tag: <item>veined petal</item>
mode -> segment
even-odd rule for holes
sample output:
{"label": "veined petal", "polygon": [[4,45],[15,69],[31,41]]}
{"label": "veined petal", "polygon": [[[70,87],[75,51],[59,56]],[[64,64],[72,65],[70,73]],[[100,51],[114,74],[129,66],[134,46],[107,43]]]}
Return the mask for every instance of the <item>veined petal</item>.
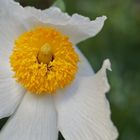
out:
{"label": "veined petal", "polygon": [[13,114],[17,108],[20,103],[25,91],[22,87],[15,82],[14,79],[10,78],[9,79],[7,75],[4,75],[0,76],[0,119],[6,117],[7,117]]}
{"label": "veined petal", "polygon": [[0,140],[19,140],[17,139],[24,140],[57,140],[58,134],[57,125],[56,112],[53,105],[51,100],[49,97],[39,96],[34,95],[30,93],[26,93],[23,100],[16,113],[11,117],[2,130],[0,134]]}
{"label": "veined petal", "polygon": [[104,22],[106,18],[106,16],[99,17],[94,20],[91,20],[87,17],[82,16],[78,14],[74,14],[71,16],[70,17],[67,13],[63,13],[60,9],[56,7],[52,7],[48,9],[44,10],[40,10],[33,7],[26,7],[24,8],[18,4],[18,3],[11,0],[6,0],[5,2],[2,0],[0,4],[0,11],[3,11],[0,13],[5,13],[5,11],[3,7],[8,7],[5,9],[10,9],[7,11],[14,11],[9,15],[14,15],[15,17],[20,19],[21,25],[25,24],[24,25],[27,29],[32,28],[36,26],[51,26],[56,28],[62,32],[67,35],[74,44],[78,43],[81,41],[94,36],[101,30],[104,24]]}
{"label": "veined petal", "polygon": [[[14,15],[15,12],[12,5],[10,0],[1,0],[0,3],[0,56],[3,56],[6,60],[6,62],[9,58],[10,53],[11,55],[12,47],[13,49],[15,39],[23,32],[27,30],[25,29],[24,25],[24,22],[22,22],[20,16]],[[18,13],[17,9],[16,12]]]}
{"label": "veined petal", "polygon": [[0,56],[1,56],[7,60],[9,59],[9,55],[10,55],[13,48],[15,39],[22,33],[26,31],[27,31],[28,27],[28,22],[29,14],[27,14],[24,8],[20,6],[20,5],[12,0],[0,0]]}
{"label": "veined petal", "polygon": [[78,14],[74,14],[71,16],[70,17],[67,13],[63,13],[59,8],[53,7],[50,8],[45,10],[39,10],[32,7],[26,7],[26,10],[32,14],[36,19],[36,21],[34,18],[34,22],[31,23],[35,25],[33,26],[41,25],[48,26],[52,26],[56,28],[62,32],[67,35],[74,44],[79,43],[79,42],[91,37],[95,36],[102,28],[104,24],[104,22],[106,18],[106,16],[99,17],[94,20],[91,20],[87,17],[82,16]]}
{"label": "veined petal", "polygon": [[[23,30],[22,26],[20,24],[19,20],[15,18],[11,15],[12,11],[10,8],[11,7],[8,7],[10,0],[1,0],[0,3],[0,118],[3,118],[9,116],[13,114],[17,108],[24,94],[25,90],[21,87],[15,81],[12,77],[13,74],[10,67],[9,60],[9,56],[13,47],[14,43],[14,38],[22,32]],[[11,11],[9,11],[10,9]]]}
{"label": "veined petal", "polygon": [[11,115],[14,113],[20,103],[21,100],[24,94],[25,90],[21,87],[16,82],[12,77],[13,74],[11,70],[10,71],[10,66],[8,62],[8,58],[3,58],[5,57],[0,55],[0,119]]}
{"label": "veined petal", "polygon": [[[12,0],[0,0],[0,61],[1,59],[0,64],[0,118],[3,118],[12,115],[16,109],[20,102],[24,94],[25,90],[21,87],[15,81],[12,77],[13,74],[10,67],[9,61],[9,57],[13,48],[15,39],[16,39],[18,35],[25,31],[25,27],[24,26],[22,21],[21,23],[21,19],[20,16],[17,16],[13,14],[14,10],[18,7]],[[20,12],[15,11],[18,13]]]}
{"label": "veined petal", "polygon": [[65,90],[60,94],[66,94],[63,98],[59,96],[57,99],[56,106],[58,113],[58,125],[59,129],[66,140],[116,140],[118,135],[117,131],[111,120],[109,103],[108,102],[106,98],[105,94],[109,89],[109,85],[106,76],[106,69],[110,69],[110,64],[109,60],[105,60],[102,68],[96,75],[79,79],[78,82],[75,81],[72,86]]}
{"label": "veined petal", "polygon": [[13,0],[0,0],[0,15],[7,13],[10,13],[8,14],[12,15],[16,14],[17,16],[17,18],[23,17],[21,18],[25,17],[24,18],[28,16],[28,14],[27,14],[25,9],[17,2],[16,2]]}
{"label": "veined petal", "polygon": [[0,56],[2,56],[8,60],[9,56],[11,53],[11,51],[14,45],[14,42],[16,38],[20,33],[21,35],[21,32],[25,31],[24,28],[20,22],[16,19],[10,15],[9,15],[5,13],[3,16],[0,16]]}

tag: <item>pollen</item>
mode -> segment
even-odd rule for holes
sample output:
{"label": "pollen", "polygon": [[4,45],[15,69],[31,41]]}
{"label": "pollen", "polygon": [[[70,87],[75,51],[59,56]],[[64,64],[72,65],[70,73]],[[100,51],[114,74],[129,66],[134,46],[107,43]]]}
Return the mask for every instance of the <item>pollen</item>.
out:
{"label": "pollen", "polygon": [[79,58],[73,47],[73,44],[70,42],[68,37],[64,35],[60,32],[53,28],[43,27],[39,27],[37,28],[36,28],[26,32],[19,36],[15,42],[14,48],[12,53],[10,57],[10,62],[13,72],[14,70],[14,74],[13,76],[16,80],[19,83],[29,91],[34,94],[55,94],[56,90],[64,88],[71,83],[74,79],[78,69],[78,64]]}

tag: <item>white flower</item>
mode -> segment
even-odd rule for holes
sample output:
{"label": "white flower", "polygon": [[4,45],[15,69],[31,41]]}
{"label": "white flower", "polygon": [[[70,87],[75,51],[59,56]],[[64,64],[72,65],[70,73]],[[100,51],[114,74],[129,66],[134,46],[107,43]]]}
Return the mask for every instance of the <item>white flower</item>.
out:
{"label": "white flower", "polygon": [[[11,116],[7,123],[1,131],[0,136],[0,140],[57,140],[59,130],[66,140],[115,140],[117,137],[117,131],[110,118],[110,108],[107,100],[105,94],[109,89],[109,85],[106,76],[106,69],[111,69],[109,59],[105,60],[101,69],[95,75],[88,62],[81,52],[74,46],[79,42],[96,35],[101,29],[106,18],[105,16],[99,17],[92,21],[85,17],[75,14],[71,16],[65,13],[62,13],[59,8],[54,7],[44,10],[38,10],[32,7],[22,7],[17,3],[11,0],[0,0],[0,118]],[[43,58],[47,56],[48,60]],[[15,47],[13,46],[16,39]],[[16,78],[12,78],[14,74]],[[50,50],[45,50],[50,47]],[[53,92],[57,95],[52,95]]]}

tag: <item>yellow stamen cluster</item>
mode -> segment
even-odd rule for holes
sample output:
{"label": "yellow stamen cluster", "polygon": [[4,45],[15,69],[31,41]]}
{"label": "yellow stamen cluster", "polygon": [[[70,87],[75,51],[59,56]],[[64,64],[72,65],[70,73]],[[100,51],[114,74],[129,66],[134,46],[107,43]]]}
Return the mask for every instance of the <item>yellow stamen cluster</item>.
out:
{"label": "yellow stamen cluster", "polygon": [[16,78],[19,83],[20,83],[31,92],[37,94],[53,94],[59,88],[63,88],[67,85],[71,83],[71,82],[74,78],[78,68],[77,64],[79,60],[78,56],[75,52],[71,42],[69,41],[68,37],[65,36],[54,28],[40,27],[24,33],[15,41],[15,48],[14,46],[13,52],[10,58],[11,65],[13,70],[15,73],[14,77]]}

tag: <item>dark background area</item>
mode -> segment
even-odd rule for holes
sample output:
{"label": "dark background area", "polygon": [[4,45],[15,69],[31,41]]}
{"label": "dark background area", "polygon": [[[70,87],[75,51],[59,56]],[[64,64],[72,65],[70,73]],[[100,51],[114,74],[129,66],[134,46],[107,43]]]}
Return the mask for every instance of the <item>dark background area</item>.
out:
{"label": "dark background area", "polygon": [[[95,19],[96,16],[106,15],[108,18],[102,31],[95,37],[87,40],[79,44],[78,46],[88,59],[95,71],[96,71],[101,67],[102,61],[106,58],[110,58],[112,65],[112,70],[114,71],[108,73],[109,79],[111,86],[111,90],[108,96],[111,105],[112,115],[112,119],[119,131],[120,136],[118,140],[140,140],[140,1],[138,0],[63,0],[66,6],[66,10],[69,14],[78,13],[91,18],[91,19]],[[23,6],[30,5],[34,6],[37,8],[43,9],[48,7],[55,1],[51,0],[19,0]],[[64,5],[61,0],[58,4],[64,9]],[[6,119],[0,121],[1,128]],[[60,136],[59,140],[63,140],[62,136]]]}

